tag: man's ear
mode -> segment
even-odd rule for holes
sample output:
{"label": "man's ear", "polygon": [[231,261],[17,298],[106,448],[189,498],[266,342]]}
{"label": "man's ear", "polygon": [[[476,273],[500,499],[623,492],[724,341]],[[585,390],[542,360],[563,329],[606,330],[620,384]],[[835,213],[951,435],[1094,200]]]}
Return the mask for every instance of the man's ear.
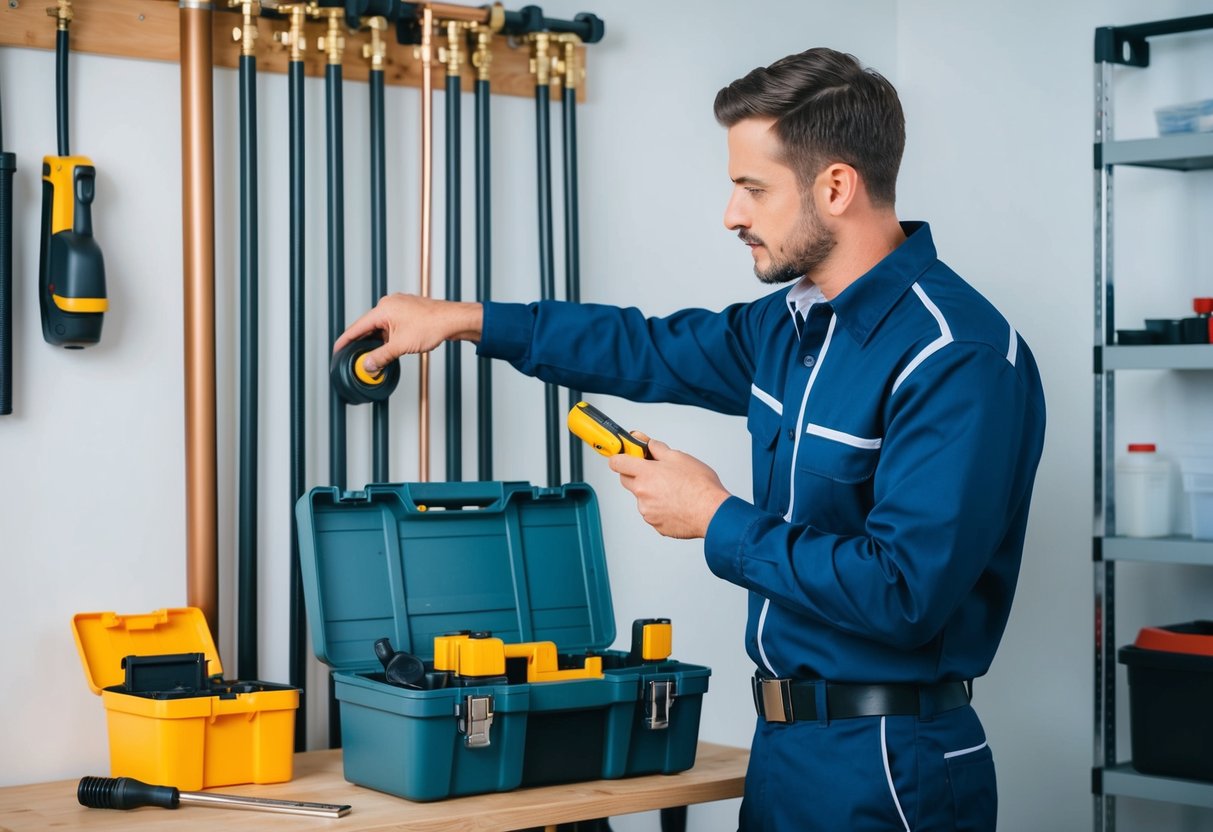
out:
{"label": "man's ear", "polygon": [[854,167],[845,163],[837,162],[828,165],[819,173],[814,182],[814,195],[819,213],[829,216],[838,217],[843,215],[854,202],[862,185],[858,174]]}

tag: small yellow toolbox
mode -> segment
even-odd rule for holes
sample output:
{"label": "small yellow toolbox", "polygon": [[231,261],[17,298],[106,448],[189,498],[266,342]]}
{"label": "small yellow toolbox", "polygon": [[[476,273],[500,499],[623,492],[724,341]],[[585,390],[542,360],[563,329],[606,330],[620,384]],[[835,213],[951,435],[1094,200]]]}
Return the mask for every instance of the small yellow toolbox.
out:
{"label": "small yellow toolbox", "polygon": [[294,728],[300,693],[296,687],[258,682],[224,680],[216,647],[201,609],[191,608],[162,609],[138,616],[107,612],[79,613],[73,617],[73,633],[91,690],[100,695],[107,714],[111,776],[128,776],[147,782],[190,790],[238,784],[285,782],[292,778]]}

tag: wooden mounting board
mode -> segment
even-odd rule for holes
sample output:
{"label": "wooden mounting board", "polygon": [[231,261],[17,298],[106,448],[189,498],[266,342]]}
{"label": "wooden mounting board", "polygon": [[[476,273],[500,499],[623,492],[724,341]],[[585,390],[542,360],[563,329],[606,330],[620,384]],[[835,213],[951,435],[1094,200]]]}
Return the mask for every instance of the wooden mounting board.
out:
{"label": "wooden mounting board", "polygon": [[[71,50],[86,53],[175,62],[179,61],[178,3],[167,0],[73,0],[74,17],[69,29]],[[0,45],[55,49],[56,22],[45,12],[54,0],[0,0]],[[535,84],[529,69],[529,48],[525,43],[513,47],[507,37],[494,37],[491,85],[492,93],[534,97]],[[243,21],[237,10],[227,10],[223,0],[215,0],[213,54],[215,66],[236,68],[241,50],[231,34]],[[421,87],[421,65],[411,45],[397,44],[394,28],[386,33],[387,46],[385,83]],[[287,28],[284,20],[259,19],[257,70],[285,74],[288,61],[288,51],[272,41],[273,31]],[[343,58],[343,77],[348,80],[368,80],[370,63],[362,56],[362,45],[369,42],[369,31],[345,32],[346,47]],[[307,75],[323,77],[326,57],[316,49],[316,40],[326,31],[323,21],[309,21],[305,70]],[[445,67],[434,62],[434,87],[441,90],[445,83]],[[464,63],[463,89],[473,89],[474,70]],[[586,101],[585,81],[578,85],[578,102]],[[579,59],[584,67],[585,47],[579,47]],[[445,41],[444,37],[435,37],[435,48]],[[559,96],[559,87],[553,87],[553,98]]]}

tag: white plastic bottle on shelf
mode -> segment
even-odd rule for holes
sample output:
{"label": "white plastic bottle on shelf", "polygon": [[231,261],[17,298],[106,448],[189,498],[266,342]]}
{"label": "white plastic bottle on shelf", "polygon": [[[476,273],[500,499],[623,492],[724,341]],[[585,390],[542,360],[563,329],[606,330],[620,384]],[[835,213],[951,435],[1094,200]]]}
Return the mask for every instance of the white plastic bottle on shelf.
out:
{"label": "white plastic bottle on shelf", "polygon": [[1116,478],[1115,490],[1116,535],[1130,537],[1161,537],[1173,534],[1175,507],[1175,481],[1176,470],[1173,462],[1157,452],[1155,444],[1128,444],[1128,453],[1117,459],[1115,467]]}

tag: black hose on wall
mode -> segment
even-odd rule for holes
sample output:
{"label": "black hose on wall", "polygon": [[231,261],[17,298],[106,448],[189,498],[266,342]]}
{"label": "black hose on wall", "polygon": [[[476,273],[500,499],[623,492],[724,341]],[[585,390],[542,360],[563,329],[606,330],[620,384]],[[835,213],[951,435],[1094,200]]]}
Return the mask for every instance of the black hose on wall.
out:
{"label": "black hose on wall", "polygon": [[240,196],[241,215],[240,256],[240,374],[238,512],[238,679],[258,679],[258,563],[257,540],[258,510],[258,421],[259,359],[258,224],[256,90],[256,58],[250,55],[241,55],[239,65]]}

